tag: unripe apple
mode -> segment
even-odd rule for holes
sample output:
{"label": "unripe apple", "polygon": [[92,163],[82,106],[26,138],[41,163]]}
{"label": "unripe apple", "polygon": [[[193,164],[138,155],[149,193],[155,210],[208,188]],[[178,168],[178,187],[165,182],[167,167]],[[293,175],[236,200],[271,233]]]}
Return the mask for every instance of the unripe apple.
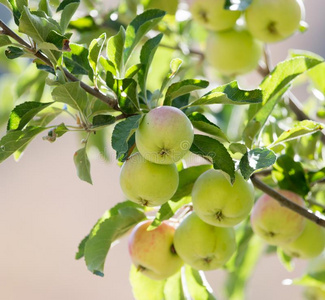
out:
{"label": "unripe apple", "polygon": [[230,258],[236,250],[235,232],[233,228],[226,228],[218,227],[205,223],[197,216],[195,212],[191,212],[180,224],[176,230],[174,238],[174,244],[177,254],[182,258],[185,263],[198,270],[213,270],[222,267]]}
{"label": "unripe apple", "polygon": [[219,32],[211,33],[208,39],[205,52],[208,63],[222,74],[232,76],[247,73],[257,68],[262,52],[262,43],[252,37],[249,31],[238,27],[230,30]]}
{"label": "unripe apple", "polygon": [[131,232],[128,243],[129,247],[129,252],[133,263],[137,269],[145,275],[152,279],[159,280],[163,280],[176,273],[180,269],[183,264],[183,262],[180,257],[176,253],[173,245],[173,241],[175,230],[175,228],[167,222],[163,222],[158,227],[153,230],[148,231],[147,229],[151,222],[152,221],[147,220],[138,224]]}
{"label": "unripe apple", "polygon": [[169,200],[173,196],[177,189],[179,180],[177,168],[175,164],[165,165],[156,164],[148,161],[143,158],[140,153],[136,153],[129,158],[123,165],[120,174],[120,185],[123,192],[128,199],[139,204],[146,206],[156,206],[161,205]]}
{"label": "unripe apple", "polygon": [[247,27],[253,36],[258,39],[265,42],[275,42],[280,41],[290,36],[298,30],[300,22],[304,14],[304,6],[302,0],[253,0],[252,4],[247,9],[245,13],[246,23]]}
{"label": "unripe apple", "polygon": [[170,106],[162,106],[153,109],[146,114],[136,131],[136,144],[139,151],[144,158],[152,162],[159,164],[171,164],[181,159],[189,150],[193,141],[194,135],[192,124],[184,113],[180,109]]}
{"label": "unripe apple", "polygon": [[[251,223],[253,232],[270,244],[275,245],[280,245],[280,246],[293,241],[302,233],[305,225],[305,221],[304,217],[291,210],[286,207],[280,205],[280,203],[265,193],[257,201],[252,209],[251,218]],[[291,200],[293,202],[301,206],[304,206],[304,200],[298,195],[290,191],[284,190],[280,190],[279,193]]]}
{"label": "unripe apple", "polygon": [[325,228],[318,225],[311,221],[306,219],[305,227],[303,231],[297,239],[288,244],[283,245],[282,248],[286,254],[291,256],[300,258],[304,259],[308,259],[316,257],[322,253],[325,247]]}
{"label": "unripe apple", "polygon": [[247,218],[254,203],[254,189],[251,182],[244,179],[240,173],[236,172],[235,175],[235,183],[232,185],[221,170],[210,169],[199,176],[194,185],[192,191],[192,199],[194,211],[205,222],[215,226],[229,227],[234,226]]}
{"label": "unripe apple", "polygon": [[240,11],[232,11],[224,9],[225,0],[194,0],[190,5],[190,10],[192,14],[192,18],[207,29],[215,31],[220,31],[229,29],[233,27],[236,23],[236,21],[241,15]]}

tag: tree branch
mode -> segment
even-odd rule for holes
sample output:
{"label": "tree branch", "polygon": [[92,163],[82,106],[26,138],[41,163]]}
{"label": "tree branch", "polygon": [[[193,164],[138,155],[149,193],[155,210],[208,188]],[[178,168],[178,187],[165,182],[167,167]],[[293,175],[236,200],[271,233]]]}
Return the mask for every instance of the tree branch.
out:
{"label": "tree branch", "polygon": [[[67,70],[63,69],[66,77],[71,81],[75,82],[79,80],[81,88],[82,88],[88,93],[92,95],[108,105],[114,109],[120,111],[117,100],[113,97],[107,96],[97,89],[91,87],[82,81],[77,78]],[[45,55],[38,51],[19,36],[14,32],[0,19],[0,27],[3,29],[0,33],[9,36],[23,46],[27,50],[33,54],[37,58],[44,62],[48,66],[53,67],[53,66],[49,59]]]}
{"label": "tree branch", "polygon": [[265,184],[254,175],[251,178],[251,179],[255,187],[259,189],[270,196],[281,204],[281,205],[286,207],[300,215],[306,218],[323,227],[325,227],[325,216],[321,215],[322,216],[318,216],[311,211],[304,208],[291,201],[267,185]]}

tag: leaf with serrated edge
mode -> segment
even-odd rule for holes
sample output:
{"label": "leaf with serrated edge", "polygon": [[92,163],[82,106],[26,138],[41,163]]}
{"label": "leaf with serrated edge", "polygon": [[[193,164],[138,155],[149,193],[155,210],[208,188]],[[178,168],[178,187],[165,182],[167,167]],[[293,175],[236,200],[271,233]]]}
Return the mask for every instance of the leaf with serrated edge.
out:
{"label": "leaf with serrated edge", "polygon": [[249,151],[244,154],[240,161],[239,166],[241,173],[246,180],[257,170],[265,168],[271,166],[275,163],[276,159],[276,156],[273,151],[270,150],[266,148],[256,148],[254,149]]}
{"label": "leaf with serrated edge", "polygon": [[163,11],[158,9],[151,9],[145,11],[141,14],[136,17],[128,26],[126,30],[125,48],[124,53],[124,63],[126,64],[133,50],[138,43],[141,39],[147,32],[155,27],[166,14],[167,13]]}
{"label": "leaf with serrated edge", "polygon": [[191,299],[199,299],[212,300],[216,300],[215,296],[211,293],[213,293],[211,288],[206,280],[203,272],[202,271],[198,271],[194,269],[187,265],[185,265],[185,270],[184,274],[185,273],[186,286],[191,297]]}
{"label": "leaf with serrated edge", "polygon": [[117,159],[119,160],[124,158],[127,153],[128,149],[128,141],[132,135],[133,134],[134,134],[140,123],[143,116],[139,115],[135,115],[128,118],[118,123],[115,127],[112,134],[112,146],[115,151],[116,151]]}
{"label": "leaf with serrated edge", "polygon": [[89,46],[89,52],[88,57],[89,63],[93,71],[94,75],[94,80],[96,83],[98,73],[98,69],[97,65],[99,61],[102,50],[106,40],[106,33],[102,33],[97,39],[92,40],[92,41]]}
{"label": "leaf with serrated edge", "polygon": [[28,127],[23,130],[9,131],[6,135],[1,138],[0,143],[0,163],[6,159],[16,151],[21,148],[28,144],[35,136],[46,129],[47,128],[41,127]]}
{"label": "leaf with serrated edge", "polygon": [[62,1],[58,9],[59,11],[60,6],[66,2],[70,2],[70,3],[64,6],[62,12],[60,20],[60,25],[63,33],[64,32],[65,32],[67,28],[72,17],[78,8],[80,3],[80,1],[75,0],[71,1]]}
{"label": "leaf with serrated edge", "polygon": [[168,88],[165,96],[164,105],[171,105],[173,99],[191,92],[197,90],[206,88],[209,84],[209,82],[204,80],[194,79],[187,79],[171,84]]}
{"label": "leaf with serrated edge", "polygon": [[74,157],[73,157],[75,165],[77,170],[77,174],[80,179],[89,183],[92,184],[92,181],[90,171],[90,162],[87,155],[86,148],[85,146],[74,153]]}
{"label": "leaf with serrated edge", "polygon": [[124,66],[123,61],[123,55],[125,39],[125,31],[123,27],[121,25],[119,32],[115,35],[109,38],[107,42],[107,48],[106,50],[107,54],[107,58],[114,64],[115,68],[120,76],[122,75]]}
{"label": "leaf with serrated edge", "polygon": [[192,152],[207,159],[212,162],[215,169],[219,169],[223,171],[230,176],[231,183],[235,181],[235,170],[234,163],[230,155],[222,143],[210,137],[202,135],[194,135],[194,140],[190,150]]}
{"label": "leaf with serrated edge", "polygon": [[143,94],[144,94],[146,98],[146,86],[147,78],[149,70],[151,64],[156,51],[163,36],[163,34],[158,34],[158,35],[148,40],[142,47],[140,55],[140,62],[142,66],[138,74],[138,82]]}
{"label": "leaf with serrated edge", "polygon": [[262,102],[262,92],[260,89],[248,90],[244,90],[239,88],[237,81],[233,81],[229,83],[218,87],[212,90],[200,98],[192,102],[189,106],[207,105],[216,104],[232,104],[236,105],[255,104]]}
{"label": "leaf with serrated edge", "polygon": [[15,107],[11,114],[10,114],[7,126],[7,130],[19,130],[23,129],[26,124],[37,114],[44,109],[50,105],[54,103],[52,102],[47,103],[33,102],[25,102]]}
{"label": "leaf with serrated edge", "polygon": [[84,253],[86,264],[89,270],[90,271],[97,274],[103,274],[105,260],[112,243],[131,229],[135,225],[146,218],[145,215],[139,205],[132,205],[129,201],[118,204],[110,210],[105,213],[103,217],[99,220],[93,228],[86,243]]}
{"label": "leaf with serrated edge", "polygon": [[282,97],[285,92],[289,89],[290,85],[295,78],[308,70],[323,62],[315,58],[305,57],[295,57],[279,63],[267,77],[265,77],[260,86],[263,92],[263,102],[257,106],[255,115],[247,124],[243,134],[246,145],[250,148],[256,136],[263,128],[269,116],[272,112],[276,104]]}
{"label": "leaf with serrated edge", "polygon": [[324,129],[324,125],[310,120],[303,120],[294,125],[294,127],[284,132],[280,135],[276,141],[275,141],[270,145],[267,147],[271,148],[280,143],[286,142],[291,140],[296,139],[302,136],[314,133],[315,132]]}
{"label": "leaf with serrated edge", "polygon": [[54,88],[52,92],[52,96],[55,101],[65,103],[82,113],[84,113],[87,107],[87,98],[88,100],[87,94],[80,86],[80,82],[70,82],[58,86]]}
{"label": "leaf with serrated edge", "polygon": [[218,126],[210,121],[202,114],[197,112],[194,112],[190,114],[189,113],[188,117],[192,124],[194,128],[195,128],[201,131],[209,134],[214,136],[223,141],[229,142],[228,138]]}

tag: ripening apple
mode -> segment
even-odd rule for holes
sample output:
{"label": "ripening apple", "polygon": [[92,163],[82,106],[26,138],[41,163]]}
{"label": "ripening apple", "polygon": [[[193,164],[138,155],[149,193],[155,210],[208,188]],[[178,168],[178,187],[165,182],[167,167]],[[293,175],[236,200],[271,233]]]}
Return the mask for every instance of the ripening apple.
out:
{"label": "ripening apple", "polygon": [[136,144],[139,151],[144,158],[152,162],[159,164],[171,164],[180,160],[189,150],[192,144],[194,136],[193,126],[187,117],[180,109],[170,106],[162,106],[153,109],[145,115],[136,131]]}
{"label": "ripening apple", "polygon": [[120,185],[123,192],[128,199],[139,204],[146,206],[156,206],[161,205],[169,200],[173,196],[177,189],[179,180],[177,168],[175,164],[165,165],[156,164],[148,161],[143,158],[139,152],[130,157],[127,161],[125,161],[121,169],[120,176]]}
{"label": "ripening apple", "polygon": [[257,68],[259,60],[262,54],[262,43],[259,41],[253,38],[248,30],[237,27],[233,29],[225,31],[211,33],[208,39],[205,52],[208,63],[222,74],[232,76],[247,73]]}
{"label": "ripening apple", "polygon": [[224,5],[225,1],[223,0],[194,0],[190,5],[190,10],[192,14],[192,18],[207,29],[215,31],[219,31],[226,30],[231,28],[235,25],[237,20],[241,15],[240,11],[232,11],[224,9]]}
{"label": "ripening apple", "polygon": [[302,0],[253,0],[252,4],[247,9],[245,13],[246,23],[248,29],[255,38],[265,42],[277,42],[287,38],[297,31],[300,25],[300,21],[304,16],[304,6]]}
{"label": "ripening apple", "polygon": [[239,172],[235,172],[235,183],[232,185],[221,170],[210,169],[199,176],[194,185],[192,191],[192,196],[193,208],[197,215],[205,222],[215,226],[227,227],[234,226],[248,217],[254,203],[254,189],[252,184],[250,181],[246,181]]}
{"label": "ripening apple", "polygon": [[178,0],[149,0],[145,5],[145,9],[159,9],[163,10],[167,12],[167,14],[175,15],[176,12],[178,7]]}
{"label": "ripening apple", "polygon": [[[304,217],[285,207],[280,205],[280,203],[265,193],[257,201],[253,207],[251,215],[251,223],[254,233],[270,244],[281,246],[284,244],[292,242],[301,234],[305,226],[305,221]],[[290,191],[284,190],[279,190],[278,192],[300,206],[304,206],[304,200],[298,195]]]}
{"label": "ripening apple", "polygon": [[182,260],[176,253],[173,245],[173,241],[175,230],[173,226],[166,221],[153,230],[148,231],[147,229],[151,222],[149,219],[138,224],[131,232],[128,242],[130,255],[133,263],[138,270],[150,278],[156,280],[162,280],[167,278],[176,273],[180,269],[183,264]]}
{"label": "ripening apple", "polygon": [[199,218],[195,212],[192,212],[182,221],[176,229],[174,240],[174,245],[177,253],[185,263],[198,270],[213,270],[222,267],[230,258],[236,250],[235,232],[233,228],[229,228],[217,227],[206,223]]}
{"label": "ripening apple", "polygon": [[311,221],[306,218],[306,223],[303,232],[299,235],[297,239],[288,244],[283,245],[282,248],[286,254],[291,256],[300,258],[304,259],[308,259],[316,257],[322,253],[325,248],[325,228],[318,225]]}

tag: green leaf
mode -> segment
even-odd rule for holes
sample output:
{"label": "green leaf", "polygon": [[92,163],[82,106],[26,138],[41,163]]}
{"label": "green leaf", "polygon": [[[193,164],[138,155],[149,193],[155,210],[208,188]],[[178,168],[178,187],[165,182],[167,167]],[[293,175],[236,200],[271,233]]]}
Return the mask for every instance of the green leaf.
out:
{"label": "green leaf", "polygon": [[141,50],[140,57],[140,62],[142,66],[138,74],[138,82],[143,94],[146,95],[146,84],[150,66],[152,62],[154,56],[161,40],[163,36],[163,34],[158,34],[158,35],[148,40],[143,46]]}
{"label": "green leaf", "polygon": [[145,10],[142,14],[141,14],[136,17],[128,26],[126,30],[125,40],[124,61],[125,65],[128,60],[132,52],[135,47],[146,33],[155,27],[166,14],[164,11],[157,9]]}
{"label": "green leaf", "polygon": [[183,289],[182,279],[182,275],[180,270],[179,272],[178,272],[167,279],[164,288],[164,299],[167,300],[186,300]]}
{"label": "green leaf", "polygon": [[311,183],[318,181],[324,178],[325,178],[325,167],[317,171],[311,171],[307,173],[308,182]]}
{"label": "green leaf", "polygon": [[320,91],[324,96],[325,94],[325,83],[323,79],[325,76],[325,63],[323,62],[312,69],[307,73],[316,89]]}
{"label": "green leaf", "polygon": [[51,30],[46,39],[46,42],[39,43],[38,46],[41,50],[50,49],[48,50],[65,51],[70,51],[69,42],[69,41],[68,37],[65,36],[53,30]]}
{"label": "green leaf", "polygon": [[286,269],[286,270],[290,272],[294,270],[294,265],[291,257],[286,254],[280,247],[277,247],[277,255],[279,260]]}
{"label": "green leaf", "polygon": [[28,8],[25,6],[20,19],[19,30],[21,33],[25,33],[38,43],[46,42],[46,39],[49,33],[53,30],[61,33],[61,30],[58,24],[54,20],[49,18],[45,15],[39,14],[36,12],[30,12]]}
{"label": "green leaf", "polygon": [[79,244],[78,248],[78,252],[76,253],[75,258],[77,260],[82,259],[80,258],[84,257],[84,250],[87,240],[88,242],[89,236],[88,234]]}
{"label": "green leaf", "polygon": [[283,155],[278,158],[276,162],[273,166],[272,174],[272,178],[277,181],[279,188],[292,191],[302,196],[306,196],[310,190],[302,164],[299,162],[294,161],[294,159],[288,155]]}
{"label": "green leaf", "polygon": [[224,5],[224,9],[225,9],[233,11],[245,11],[251,4],[253,0],[226,0]]}
{"label": "green leaf", "polygon": [[139,103],[137,87],[137,83],[134,79],[130,78],[124,78],[126,79],[119,80],[117,81],[118,85],[118,89],[114,91],[118,92],[118,100],[119,106],[122,111],[123,112],[127,114],[133,114],[139,111],[139,107],[140,107]]}
{"label": "green leaf", "polygon": [[135,64],[137,65],[133,65],[129,68],[128,69],[125,74],[125,78],[133,78],[140,70],[142,66],[141,64]]}
{"label": "green leaf", "polygon": [[274,69],[263,81],[260,86],[263,92],[263,102],[254,108],[256,113],[252,119],[248,123],[244,131],[244,138],[247,146],[250,148],[256,136],[264,126],[269,116],[277,103],[282,97],[285,92],[289,89],[290,85],[294,79],[308,70],[323,62],[320,60],[315,58],[303,57],[294,57],[278,64]]}
{"label": "green leaf", "polygon": [[147,230],[152,230],[154,229],[160,225],[162,221],[170,219],[177,211],[179,209],[185,205],[191,202],[191,197],[184,197],[176,202],[171,200],[163,204],[160,208],[155,217],[155,218],[148,228]]}
{"label": "green leaf", "polygon": [[101,219],[97,222],[91,231],[88,241],[86,243],[84,253],[86,263],[88,270],[98,275],[103,275],[104,265],[106,257],[112,243],[130,230],[135,225],[146,218],[141,207],[134,203],[128,201],[126,202],[120,203],[105,213]]}
{"label": "green leaf", "polygon": [[229,142],[228,138],[227,137],[219,127],[210,121],[202,114],[197,112],[194,112],[190,114],[189,113],[188,117],[192,124],[194,128],[195,128],[201,131],[217,137],[219,140]]}
{"label": "green leaf", "polygon": [[110,115],[95,115],[92,122],[92,128],[100,127],[110,125],[114,123],[115,121],[115,117]]}
{"label": "green leaf", "polygon": [[15,59],[19,57],[24,55],[25,53],[21,48],[13,46],[7,46],[9,47],[5,50],[5,54],[8,59]]}
{"label": "green leaf", "polygon": [[87,94],[80,86],[80,82],[78,81],[76,82],[71,82],[60,85],[54,88],[52,92],[52,96],[55,101],[65,103],[82,113],[84,113],[87,107],[87,103],[88,99]]}
{"label": "green leaf", "polygon": [[[19,20],[21,16],[21,13],[24,7],[24,6],[28,6],[28,1],[26,0],[7,0],[9,1],[4,3],[8,8],[12,10],[14,18],[16,25],[19,25]],[[10,6],[8,6],[8,2],[10,3]]]}
{"label": "green leaf", "polygon": [[215,169],[219,169],[223,171],[229,175],[232,183],[235,179],[235,168],[234,163],[230,155],[222,143],[210,137],[202,135],[194,135],[194,140],[190,150],[192,152],[207,159],[212,162]]}
{"label": "green leaf", "polygon": [[124,161],[127,157],[127,155],[131,145],[130,146],[128,142],[133,134],[134,134],[139,125],[141,121],[143,116],[139,115],[135,115],[135,116],[128,117],[128,118],[116,124],[112,134],[112,147],[116,152],[116,158],[120,161]]}
{"label": "green leaf", "polygon": [[135,300],[160,300],[164,299],[164,289],[166,280],[154,280],[144,275],[139,271],[137,269],[133,264],[130,271],[130,277],[129,277],[132,288],[133,295]]}
{"label": "green leaf", "polygon": [[6,46],[12,44],[11,40],[7,37],[9,36],[3,35],[0,34],[0,47]]}
{"label": "green leaf", "polygon": [[81,33],[92,32],[97,32],[98,28],[98,26],[95,21],[94,18],[89,15],[88,16],[82,17],[75,20],[70,21],[69,25],[69,29],[74,29]]}
{"label": "green leaf", "polygon": [[190,195],[192,191],[193,186],[198,177],[206,171],[212,168],[212,165],[201,165],[197,166],[194,166],[184,169],[179,172],[179,184],[177,190],[172,198],[172,200],[176,201]]}
{"label": "green leaf", "polygon": [[276,160],[276,156],[273,151],[270,150],[266,148],[256,148],[254,149],[249,151],[244,154],[240,161],[239,166],[241,173],[246,180],[249,179],[252,174],[257,170],[261,169],[266,168],[273,165],[274,164]]}
{"label": "green leaf", "polygon": [[181,81],[171,84],[168,88],[165,96],[164,105],[171,105],[173,99],[191,92],[196,90],[206,88],[209,84],[209,82],[204,80],[194,79],[188,79],[186,80]]}
{"label": "green leaf", "polygon": [[123,59],[123,55],[125,39],[125,31],[123,27],[121,25],[119,32],[115,35],[109,38],[107,42],[107,58],[114,64],[115,68],[120,76],[122,75],[124,67]]}
{"label": "green leaf", "polygon": [[47,107],[47,108],[43,110],[39,113],[37,115],[34,119],[29,122],[29,123],[30,126],[34,126],[43,127],[47,125],[51,122],[57,117],[65,110],[60,108],[54,107]]}
{"label": "green leaf", "polygon": [[76,11],[79,6],[80,2],[79,0],[63,0],[60,4],[57,10],[57,12],[62,10],[62,12],[60,22],[60,26],[62,30],[62,32],[65,32],[67,28],[72,17]]}
{"label": "green leaf", "polygon": [[68,70],[75,75],[88,75],[91,68],[89,64],[88,57],[88,49],[81,45],[75,44],[70,44],[70,51],[64,53],[63,58],[65,64]]}
{"label": "green leaf", "polygon": [[52,16],[52,12],[50,6],[50,4],[48,0],[40,0],[39,2],[38,9],[44,11],[47,15],[51,17]]}
{"label": "green leaf", "polygon": [[235,105],[252,104],[262,103],[262,92],[260,89],[248,90],[243,90],[238,87],[237,81],[233,81],[229,83],[218,87],[212,90],[200,98],[190,103],[190,106],[206,105],[217,104],[231,104]]}
{"label": "green leaf", "polygon": [[325,275],[325,271],[319,271],[319,272],[311,274],[308,274],[304,275],[300,278],[295,279],[290,282],[295,285],[299,285],[313,287],[317,287],[323,289],[324,289]]}
{"label": "green leaf", "polygon": [[23,130],[9,131],[6,135],[1,138],[0,143],[0,163],[6,159],[16,151],[23,147],[25,147],[35,136],[46,129],[47,128],[41,127],[28,127]]}
{"label": "green leaf", "polygon": [[284,132],[279,136],[277,140],[272,143],[269,147],[272,148],[278,144],[281,143],[296,139],[302,136],[314,133],[315,132],[324,129],[324,128],[323,124],[319,123],[309,120],[303,120],[294,125],[294,127]]}
{"label": "green leaf", "polygon": [[97,67],[102,50],[106,40],[106,33],[102,33],[99,37],[99,38],[92,40],[92,41],[89,46],[89,52],[88,57],[89,63],[94,74],[94,78],[93,79],[95,83],[97,80],[98,73],[98,69]]}
{"label": "green leaf", "polygon": [[232,143],[229,145],[229,149],[233,154],[238,153],[245,154],[247,152],[247,148],[244,144],[238,143]]}
{"label": "green leaf", "polygon": [[77,170],[77,174],[80,179],[89,183],[92,184],[92,181],[90,171],[90,162],[87,155],[86,148],[85,146],[74,153],[74,157],[73,157],[75,165]]}
{"label": "green leaf", "polygon": [[211,288],[208,284],[206,280],[202,271],[198,271],[194,269],[187,265],[185,265],[185,273],[186,285],[189,293],[191,297],[191,299],[210,300],[216,299],[212,293],[212,289]]}
{"label": "green leaf", "polygon": [[41,111],[50,105],[54,103],[52,102],[47,103],[33,102],[25,102],[15,107],[13,111],[11,112],[7,125],[7,130],[19,130],[23,129],[28,122]]}

